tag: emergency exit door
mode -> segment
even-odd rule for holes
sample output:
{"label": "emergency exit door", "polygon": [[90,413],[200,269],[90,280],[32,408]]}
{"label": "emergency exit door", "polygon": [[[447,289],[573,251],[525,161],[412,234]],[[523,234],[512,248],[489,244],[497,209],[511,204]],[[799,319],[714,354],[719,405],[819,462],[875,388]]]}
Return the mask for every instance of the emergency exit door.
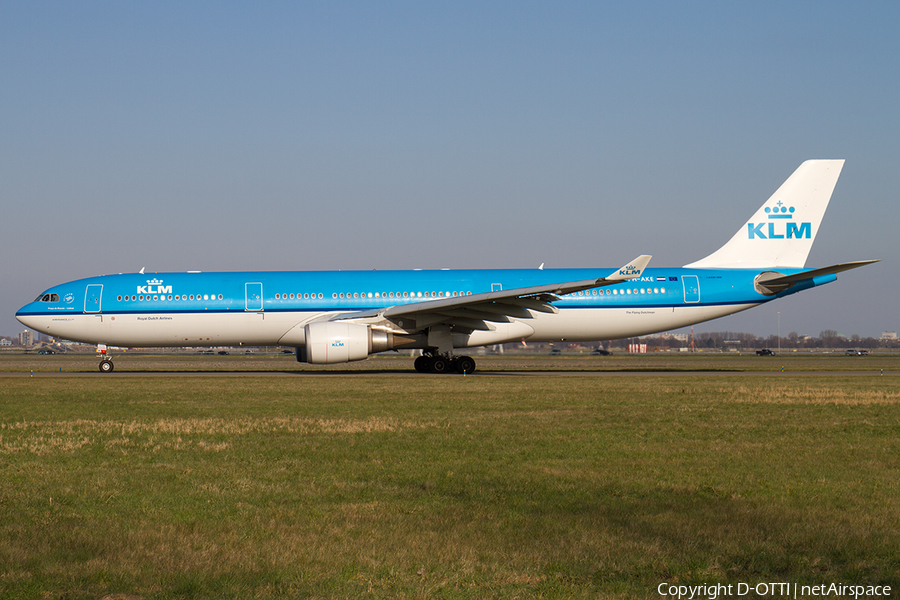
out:
{"label": "emergency exit door", "polygon": [[103,286],[102,284],[91,284],[86,287],[84,306],[84,313],[99,313],[101,309],[102,290]]}
{"label": "emergency exit door", "polygon": [[684,291],[684,303],[700,303],[699,277],[695,275],[684,275],[682,279]]}
{"label": "emergency exit door", "polygon": [[262,283],[256,282],[249,282],[245,284],[245,310],[250,311],[262,311],[263,309]]}

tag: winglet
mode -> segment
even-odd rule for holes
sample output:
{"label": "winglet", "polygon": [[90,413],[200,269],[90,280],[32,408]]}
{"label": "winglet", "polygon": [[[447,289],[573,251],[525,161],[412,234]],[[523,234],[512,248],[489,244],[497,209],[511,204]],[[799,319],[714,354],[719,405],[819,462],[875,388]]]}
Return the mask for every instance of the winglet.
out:
{"label": "winglet", "polygon": [[603,279],[605,281],[624,281],[640,277],[652,258],[652,255],[641,255],[631,261],[624,266],[618,269]]}

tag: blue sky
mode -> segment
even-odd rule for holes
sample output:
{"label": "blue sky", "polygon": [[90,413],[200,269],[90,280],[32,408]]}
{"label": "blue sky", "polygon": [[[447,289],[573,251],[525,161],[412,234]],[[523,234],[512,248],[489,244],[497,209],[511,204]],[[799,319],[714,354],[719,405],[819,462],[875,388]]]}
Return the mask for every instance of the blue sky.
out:
{"label": "blue sky", "polygon": [[826,328],[869,337],[900,329],[895,304],[900,292],[897,255],[900,76],[900,4],[823,2],[470,2],[251,2],[1,2],[0,7],[0,203],[4,239],[0,270],[0,335],[22,330],[13,312],[51,284],[99,274],[134,271],[440,268],[615,267],[641,253],[654,254],[653,266],[679,266],[710,254],[727,240],[804,159],[845,158],[847,162],[808,262],[810,267],[876,257],[885,262],[841,275],[837,283],[696,328],[774,334],[779,311],[782,330],[816,335]]}

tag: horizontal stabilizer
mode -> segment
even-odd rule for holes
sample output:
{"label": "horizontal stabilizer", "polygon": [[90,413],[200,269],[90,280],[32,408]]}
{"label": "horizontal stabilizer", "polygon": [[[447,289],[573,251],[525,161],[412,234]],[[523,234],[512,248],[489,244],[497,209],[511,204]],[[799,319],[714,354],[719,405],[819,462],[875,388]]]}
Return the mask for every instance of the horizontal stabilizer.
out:
{"label": "horizontal stabilizer", "polygon": [[866,260],[843,263],[790,275],[783,275],[779,273],[770,271],[762,273],[756,280],[757,290],[767,295],[773,295],[785,291],[797,283],[813,280],[871,264],[880,260]]}

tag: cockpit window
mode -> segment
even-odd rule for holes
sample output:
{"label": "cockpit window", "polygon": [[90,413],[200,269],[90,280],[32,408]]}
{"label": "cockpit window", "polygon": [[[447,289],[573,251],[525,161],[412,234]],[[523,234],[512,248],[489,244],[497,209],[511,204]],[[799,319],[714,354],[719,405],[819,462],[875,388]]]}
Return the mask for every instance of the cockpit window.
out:
{"label": "cockpit window", "polygon": [[44,294],[38,297],[35,301],[51,303],[59,302],[59,295],[55,293],[47,293],[49,294]]}

